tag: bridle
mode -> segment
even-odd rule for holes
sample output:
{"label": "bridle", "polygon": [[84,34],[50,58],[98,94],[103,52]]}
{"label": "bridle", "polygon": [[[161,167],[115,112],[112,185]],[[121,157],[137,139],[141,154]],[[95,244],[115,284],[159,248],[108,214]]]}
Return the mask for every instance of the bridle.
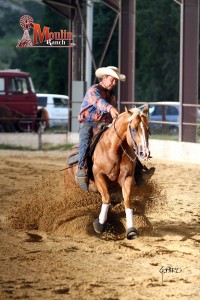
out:
{"label": "bridle", "polygon": [[[132,128],[131,125],[130,125],[133,119],[132,118],[129,122],[129,126],[128,126],[131,138],[133,145],[134,152],[135,154],[135,158],[132,158],[126,151],[122,145],[122,143],[120,146],[122,150],[125,154],[130,160],[130,161],[135,162],[138,157],[138,146],[136,142],[136,138],[135,138],[137,133],[135,128]],[[140,124],[142,132],[142,142],[144,149],[148,149],[148,138],[146,141],[145,134],[145,130],[144,125],[141,119]],[[121,137],[119,135],[116,128],[115,123],[117,119],[117,118],[113,121],[114,130],[118,138],[122,141],[123,141]],[[144,115],[143,116],[147,117],[147,115],[141,111],[140,116]],[[148,132],[149,134],[149,131]]]}
{"label": "bridle", "polygon": [[[137,153],[135,152],[135,148],[134,150],[135,154],[135,158],[132,158],[126,151],[122,145],[122,143],[120,146],[122,150],[125,154],[130,160],[130,161],[135,162],[137,158]],[[119,139],[123,142],[123,141],[119,135],[115,126],[115,123],[117,119],[115,119],[113,123],[114,129],[116,134]]]}
{"label": "bridle", "polygon": [[[148,135],[146,139],[145,131],[145,127],[142,121],[142,119],[140,123],[139,122],[142,132],[142,145],[143,149],[147,150],[149,146]],[[135,152],[138,153],[138,146],[136,142],[136,135],[137,133],[135,128],[131,128],[131,127],[129,122],[129,130],[132,142],[133,142]],[[141,113],[140,116],[144,115],[147,119],[147,115],[143,113]],[[148,129],[147,130],[148,134],[150,133]]]}

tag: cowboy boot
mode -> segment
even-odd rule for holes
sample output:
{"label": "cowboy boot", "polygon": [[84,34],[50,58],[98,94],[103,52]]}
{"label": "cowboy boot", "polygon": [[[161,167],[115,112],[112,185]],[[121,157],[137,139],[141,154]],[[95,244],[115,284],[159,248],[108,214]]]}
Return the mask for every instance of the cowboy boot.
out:
{"label": "cowboy boot", "polygon": [[88,190],[88,176],[87,169],[83,168],[84,169],[79,169],[77,170],[75,178],[76,182],[77,183],[78,183],[82,190]]}

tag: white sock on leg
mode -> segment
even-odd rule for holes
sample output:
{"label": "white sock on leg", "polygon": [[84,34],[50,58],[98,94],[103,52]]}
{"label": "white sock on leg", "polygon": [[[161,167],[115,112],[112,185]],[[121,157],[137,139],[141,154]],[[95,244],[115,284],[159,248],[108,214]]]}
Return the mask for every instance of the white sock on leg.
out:
{"label": "white sock on leg", "polygon": [[110,204],[102,204],[101,211],[99,217],[99,222],[100,224],[104,224],[105,223],[107,219],[107,215]]}
{"label": "white sock on leg", "polygon": [[127,207],[125,211],[126,213],[126,221],[127,229],[131,228],[129,227],[134,227],[133,222],[133,209],[128,208]]}

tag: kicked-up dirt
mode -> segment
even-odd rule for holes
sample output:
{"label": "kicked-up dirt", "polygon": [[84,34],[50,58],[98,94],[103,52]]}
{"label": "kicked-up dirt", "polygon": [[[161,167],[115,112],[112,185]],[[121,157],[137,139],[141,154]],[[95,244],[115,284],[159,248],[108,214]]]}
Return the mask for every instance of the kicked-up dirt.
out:
{"label": "kicked-up dirt", "polygon": [[133,197],[135,226],[139,229],[140,237],[131,241],[126,239],[124,225],[125,215],[121,195],[116,190],[112,194],[113,202],[110,209],[106,232],[99,236],[93,231],[92,222],[97,217],[101,204],[100,194],[85,192],[75,185],[68,183],[64,184],[62,168],[64,168],[67,155],[65,151],[45,152],[40,151],[34,152],[0,150],[0,289],[0,299],[47,299],[94,300],[167,299],[199,299],[200,291],[200,194],[199,190],[200,174],[200,165],[159,161],[153,158],[147,166],[156,166],[156,172],[150,181],[146,182],[145,186],[136,187]]}

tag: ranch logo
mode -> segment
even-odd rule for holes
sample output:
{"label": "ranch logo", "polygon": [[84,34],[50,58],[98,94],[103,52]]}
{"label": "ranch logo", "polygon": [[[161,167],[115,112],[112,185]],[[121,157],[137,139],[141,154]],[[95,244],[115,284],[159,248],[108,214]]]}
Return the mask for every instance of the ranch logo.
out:
{"label": "ranch logo", "polygon": [[[28,15],[25,15],[20,18],[20,25],[22,28],[24,32],[21,40],[18,40],[17,46],[15,47],[43,47],[47,48],[52,47],[58,47],[56,48],[65,47],[70,48],[76,46],[73,42],[73,36],[72,32],[68,32],[65,30],[61,29],[60,31],[56,32],[52,32],[50,31],[50,27],[44,26],[42,31],[40,25],[41,24],[34,23],[34,21],[32,17]],[[31,40],[29,33],[30,29],[33,29],[33,40]]]}

